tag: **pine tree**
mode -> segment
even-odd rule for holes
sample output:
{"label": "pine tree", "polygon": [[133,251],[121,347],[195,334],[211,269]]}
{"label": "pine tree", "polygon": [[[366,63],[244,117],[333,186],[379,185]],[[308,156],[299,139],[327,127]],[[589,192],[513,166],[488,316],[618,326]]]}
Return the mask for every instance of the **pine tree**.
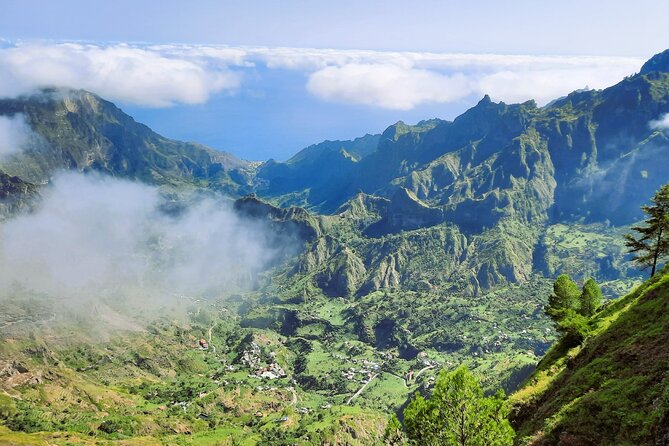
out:
{"label": "pine tree", "polygon": [[545,313],[553,320],[556,330],[561,334],[566,345],[575,346],[583,342],[589,331],[588,324],[588,318],[580,314],[580,299],[582,295],[582,291],[574,281],[567,275],[563,274],[558,277],[554,284],[554,292],[549,298],[549,302],[545,309]]}
{"label": "pine tree", "polygon": [[578,300],[581,294],[578,286],[567,274],[561,274],[556,280],[553,287],[554,292],[549,298],[548,305],[545,310],[546,314],[550,316],[556,323],[563,319],[569,310],[575,310],[578,305]]}
{"label": "pine tree", "polygon": [[452,372],[442,371],[436,382],[432,396],[427,400],[419,395],[408,405],[404,412],[404,419],[409,445],[460,446],[505,446],[513,444],[514,432],[507,419],[508,411],[502,392],[489,397],[485,396],[476,378],[463,366]]}
{"label": "pine tree", "polygon": [[651,200],[653,205],[642,207],[643,211],[647,214],[648,218],[644,220],[644,225],[632,227],[632,230],[638,233],[637,238],[632,234],[625,234],[625,243],[629,250],[628,252],[634,254],[633,261],[639,265],[644,269],[651,268],[651,277],[656,273],[658,263],[669,254],[669,183],[660,188]]}
{"label": "pine tree", "polygon": [[602,292],[596,281],[591,278],[585,282],[580,298],[579,314],[587,317],[591,317],[601,305],[603,298]]}

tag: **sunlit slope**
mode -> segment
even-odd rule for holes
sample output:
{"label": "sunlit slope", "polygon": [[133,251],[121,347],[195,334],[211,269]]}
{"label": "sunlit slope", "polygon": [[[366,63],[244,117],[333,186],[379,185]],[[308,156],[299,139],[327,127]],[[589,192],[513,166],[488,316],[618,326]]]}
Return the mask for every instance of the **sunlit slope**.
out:
{"label": "sunlit slope", "polygon": [[566,350],[560,342],[554,345],[528,381],[512,398],[517,406],[514,418],[521,444],[552,445],[560,444],[583,445],[660,445],[669,442],[669,269],[665,269],[628,295],[607,305],[591,321],[593,333],[583,346]]}

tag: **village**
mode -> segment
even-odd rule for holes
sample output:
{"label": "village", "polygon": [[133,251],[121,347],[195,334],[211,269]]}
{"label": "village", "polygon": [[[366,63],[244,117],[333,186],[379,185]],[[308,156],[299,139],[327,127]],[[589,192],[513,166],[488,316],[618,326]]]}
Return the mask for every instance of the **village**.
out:
{"label": "village", "polygon": [[[341,345],[342,351],[328,351],[327,355],[333,360],[331,364],[339,371],[337,376],[346,382],[358,384],[355,390],[349,390],[350,394],[343,402],[348,406],[364,392],[374,379],[384,373],[393,375],[402,380],[407,391],[415,385],[419,377],[428,370],[440,368],[440,363],[429,358],[423,351],[415,358],[415,366],[400,375],[393,371],[400,361],[396,353],[388,351],[374,351],[375,358],[355,356],[355,346],[346,340]],[[245,378],[265,381],[288,380],[275,384],[261,384],[254,386],[256,392],[274,392],[283,390],[291,394],[290,406],[296,406],[298,401],[298,384],[294,378],[290,378],[285,366],[280,364],[275,351],[264,350],[255,339],[246,344],[234,363],[228,363],[224,358],[224,371],[234,373],[246,369],[250,371]],[[306,414],[318,409],[329,410],[337,399],[332,397],[331,400],[315,407],[296,407],[297,413]],[[215,353],[215,347],[211,343],[211,336],[209,339],[201,338],[197,341],[195,348],[201,351]],[[422,383],[426,387],[434,385],[434,376],[430,376]],[[215,382],[220,385],[227,385],[234,381],[220,379]],[[331,372],[326,372],[324,376],[328,379],[335,379]],[[255,417],[262,417],[264,412],[258,411]]]}

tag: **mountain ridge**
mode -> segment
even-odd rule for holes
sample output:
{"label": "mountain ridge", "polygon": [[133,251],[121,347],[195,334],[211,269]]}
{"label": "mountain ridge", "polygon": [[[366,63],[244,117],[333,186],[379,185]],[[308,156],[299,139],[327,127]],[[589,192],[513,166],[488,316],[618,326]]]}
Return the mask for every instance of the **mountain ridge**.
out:
{"label": "mountain ridge", "polygon": [[162,137],[143,124],[137,122],[112,103],[84,90],[67,90],[47,89],[33,95],[10,99],[0,99],[0,115],[23,115],[33,132],[28,145],[18,154],[1,161],[0,168],[6,173],[34,183],[46,183],[56,171],[63,169],[72,169],[82,171],[95,171],[138,180],[154,184],[205,183],[231,194],[243,189],[251,168],[248,162],[240,160],[228,153],[216,151],[196,143],[181,142]]}
{"label": "mountain ridge", "polygon": [[[565,267],[564,262],[537,258],[555,250],[543,245],[552,224],[625,226],[639,216],[638,207],[669,175],[665,166],[655,160],[669,149],[669,135],[661,129],[652,128],[649,123],[669,111],[669,73],[662,71],[665,56],[659,55],[643,71],[603,90],[576,91],[539,109],[533,100],[520,104],[495,103],[488,95],[453,121],[430,119],[412,126],[399,121],[379,135],[369,135],[350,141],[328,141],[305,148],[285,163],[270,160],[258,166],[192,143],[184,143],[160,137],[107,101],[84,91],[46,91],[47,96],[0,101],[0,114],[25,113],[37,136],[37,143],[12,162],[0,163],[0,170],[29,182],[43,184],[57,168],[93,170],[154,183],[175,190],[186,188],[209,189],[238,199],[251,192],[279,207],[298,205],[331,217],[340,223],[351,213],[341,211],[353,199],[356,217],[348,223],[342,237],[330,235],[324,251],[322,242],[307,243],[306,249],[319,251],[309,263],[311,274],[338,264],[336,276],[354,278],[328,284],[328,293],[336,295],[359,294],[400,283],[414,287],[443,280],[435,277],[409,281],[409,261],[375,242],[425,228],[459,234],[449,242],[468,245],[461,255],[441,261],[456,289],[478,294],[506,284],[526,282],[534,274],[549,274]],[[627,269],[622,266],[623,250],[606,250],[597,277],[621,277]],[[360,262],[340,262],[339,255],[350,241],[351,230],[369,252],[361,253]],[[416,249],[429,241],[415,237]],[[445,252],[458,251],[454,246],[444,246]],[[361,193],[374,199],[357,200]],[[312,276],[318,284],[322,274]],[[333,283],[345,284],[339,290]]]}

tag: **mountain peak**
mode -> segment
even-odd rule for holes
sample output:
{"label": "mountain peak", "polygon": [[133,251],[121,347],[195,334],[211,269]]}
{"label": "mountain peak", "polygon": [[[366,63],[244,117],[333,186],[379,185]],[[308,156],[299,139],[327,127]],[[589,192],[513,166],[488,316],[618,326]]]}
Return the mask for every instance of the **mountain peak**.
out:
{"label": "mountain peak", "polygon": [[485,105],[490,104],[493,102],[488,94],[485,94],[483,98],[479,101],[477,105]]}
{"label": "mountain peak", "polygon": [[669,49],[657,54],[652,57],[642,66],[639,74],[646,74],[655,71],[665,72],[669,72]]}

